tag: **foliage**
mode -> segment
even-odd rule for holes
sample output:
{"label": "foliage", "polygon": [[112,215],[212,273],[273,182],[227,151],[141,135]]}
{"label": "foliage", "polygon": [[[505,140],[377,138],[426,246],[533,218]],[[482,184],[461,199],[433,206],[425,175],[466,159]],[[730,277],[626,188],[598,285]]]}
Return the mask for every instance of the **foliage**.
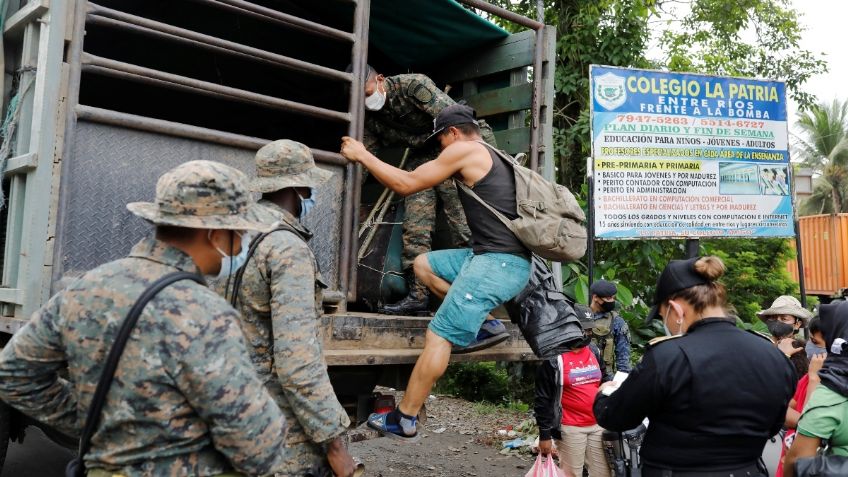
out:
{"label": "foliage", "polygon": [[[665,20],[667,27],[660,37],[659,46],[665,54],[662,64],[673,71],[690,71],[712,74],[779,79],[785,79],[789,95],[804,109],[813,105],[816,97],[803,91],[802,86],[811,76],[827,70],[826,62],[813,53],[800,47],[801,36],[804,30],[798,19],[798,13],[791,7],[791,0],[711,0],[665,1],[659,0],[660,20]],[[685,12],[681,17],[676,12]]]}
{"label": "foliage", "polygon": [[[820,103],[801,113],[796,125],[802,134],[796,138],[794,146],[796,157],[801,159],[803,165],[812,169],[816,173],[821,175],[816,184],[813,195],[805,200],[803,206],[804,211],[816,213],[837,213],[846,211],[848,183],[848,123],[848,101],[833,100],[830,104]],[[823,202],[830,201],[829,205]]]}
{"label": "foliage", "polygon": [[452,395],[474,402],[484,402],[516,408],[521,407],[521,403],[533,402],[533,390],[536,363],[468,362],[470,363],[452,363],[437,384],[436,391],[440,393]]}
{"label": "foliage", "polygon": [[723,239],[705,241],[703,247],[704,253],[719,256],[724,262],[728,270],[722,280],[726,284],[733,284],[727,287],[729,303],[735,308],[737,316],[745,323],[757,323],[756,312],[769,307],[774,299],[781,295],[798,294],[798,286],[789,275],[785,265],[788,260],[794,258],[794,250],[787,239]]}
{"label": "foliage", "polygon": [[[648,19],[655,0],[545,0],[545,22],[557,28],[556,55],[556,65],[554,83],[556,96],[553,111],[554,149],[558,181],[573,190],[578,189],[584,181],[585,171],[585,158],[591,153],[589,115],[589,64],[644,67],[650,66],[643,57],[649,38]],[[536,19],[536,0],[497,0],[490,2]],[[513,31],[524,29],[510,23],[502,22],[502,26]]]}

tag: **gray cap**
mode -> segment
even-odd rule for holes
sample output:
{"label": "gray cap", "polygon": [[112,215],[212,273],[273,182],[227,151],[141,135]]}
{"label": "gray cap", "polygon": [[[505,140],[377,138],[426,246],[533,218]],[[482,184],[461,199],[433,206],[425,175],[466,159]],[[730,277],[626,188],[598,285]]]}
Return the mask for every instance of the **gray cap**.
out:
{"label": "gray cap", "polygon": [[590,288],[590,293],[597,296],[602,297],[608,297],[615,296],[617,292],[617,288],[615,284],[609,281],[605,280],[598,280],[593,282]]}

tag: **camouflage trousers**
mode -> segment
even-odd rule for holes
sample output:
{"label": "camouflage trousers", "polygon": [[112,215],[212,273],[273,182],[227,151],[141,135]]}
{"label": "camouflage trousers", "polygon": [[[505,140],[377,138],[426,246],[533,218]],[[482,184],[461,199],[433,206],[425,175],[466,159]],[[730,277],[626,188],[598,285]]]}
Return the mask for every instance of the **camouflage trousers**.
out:
{"label": "camouflage trousers", "polygon": [[292,444],[288,444],[284,452],[285,458],[283,465],[283,472],[277,472],[274,477],[332,477],[332,472],[327,461],[326,454],[320,446],[310,441]]}
{"label": "camouflage trousers", "polygon": [[[126,477],[119,472],[114,472],[101,469],[94,469],[86,471],[86,477]],[[228,473],[218,474],[213,477],[245,477],[244,474],[239,473],[235,472],[226,472]]]}
{"label": "camouflage trousers", "polygon": [[[440,200],[448,223],[451,243],[456,248],[466,247],[470,238],[470,231],[468,227],[464,211],[460,202],[457,190],[452,180],[448,179],[431,189],[421,191],[405,198],[405,215],[402,227],[402,239],[403,243],[402,266],[404,270],[410,269],[415,258],[419,255],[430,252],[432,248],[432,238],[436,227],[437,205]],[[426,291],[426,287],[416,279],[413,286],[415,295],[419,296]],[[432,159],[431,157],[423,157],[413,162],[407,169],[411,170]]]}

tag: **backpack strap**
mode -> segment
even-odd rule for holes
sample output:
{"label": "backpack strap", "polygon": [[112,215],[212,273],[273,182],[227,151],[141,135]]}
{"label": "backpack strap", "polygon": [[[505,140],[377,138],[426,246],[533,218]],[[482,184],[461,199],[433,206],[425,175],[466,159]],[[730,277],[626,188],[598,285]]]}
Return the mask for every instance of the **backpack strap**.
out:
{"label": "backpack strap", "polygon": [[[205,282],[202,277],[194,273],[181,271],[168,274],[158,279],[143,292],[132,307],[123,322],[116,336],[109,353],[87,413],[85,425],[80,439],[77,458],[80,465],[84,456],[90,448],[90,441],[99,423],[99,419],[119,361],[133,329],[146,305],[163,289],[175,282],[183,280],[191,280],[205,286]],[[79,465],[76,470],[81,471],[85,466]]]}
{"label": "backpack strap", "polygon": [[281,221],[275,228],[270,231],[263,233],[259,235],[251,241],[244,264],[237,272],[233,280],[233,289],[232,294],[229,298],[230,304],[235,308],[238,301],[238,291],[241,287],[247,263],[254,254],[260,243],[271,234],[278,231],[288,231],[293,233],[299,237],[304,238],[293,227]]}
{"label": "backpack strap", "polygon": [[[467,194],[476,200],[496,216],[507,228],[509,230],[515,233],[513,224],[510,219],[495,209],[480,197],[469,187],[465,183],[454,178],[453,182]],[[502,151],[481,140],[475,140],[475,142],[485,146],[488,150],[492,151],[506,163],[513,168],[516,164],[514,160]]]}

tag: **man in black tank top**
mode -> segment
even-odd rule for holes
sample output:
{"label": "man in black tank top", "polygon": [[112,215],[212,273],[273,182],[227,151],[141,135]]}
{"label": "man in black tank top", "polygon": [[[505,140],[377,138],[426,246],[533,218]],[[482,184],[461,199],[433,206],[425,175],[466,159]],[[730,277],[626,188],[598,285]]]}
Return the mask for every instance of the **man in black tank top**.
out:
{"label": "man in black tank top", "polygon": [[[530,272],[529,252],[514,235],[489,211],[460,190],[460,197],[471,232],[471,248],[429,252],[416,258],[413,266],[416,276],[437,296],[444,299],[428,328],[424,350],[417,361],[402,401],[396,409],[388,413],[370,415],[368,425],[386,435],[406,440],[418,440],[416,417],[436,380],[445,372],[454,346],[463,350],[476,350],[499,343],[509,336],[501,323],[488,317],[493,309],[517,295],[526,286]],[[347,159],[361,164],[383,184],[403,197],[430,188],[449,178],[462,181],[491,206],[511,218],[516,218],[515,181],[511,170],[482,141],[473,108],[463,105],[452,105],[441,111],[435,120],[433,138],[438,140],[442,151],[437,159],[426,163],[412,171],[404,171],[381,161],[366,150],[363,144],[349,137],[343,137],[341,152]]]}

